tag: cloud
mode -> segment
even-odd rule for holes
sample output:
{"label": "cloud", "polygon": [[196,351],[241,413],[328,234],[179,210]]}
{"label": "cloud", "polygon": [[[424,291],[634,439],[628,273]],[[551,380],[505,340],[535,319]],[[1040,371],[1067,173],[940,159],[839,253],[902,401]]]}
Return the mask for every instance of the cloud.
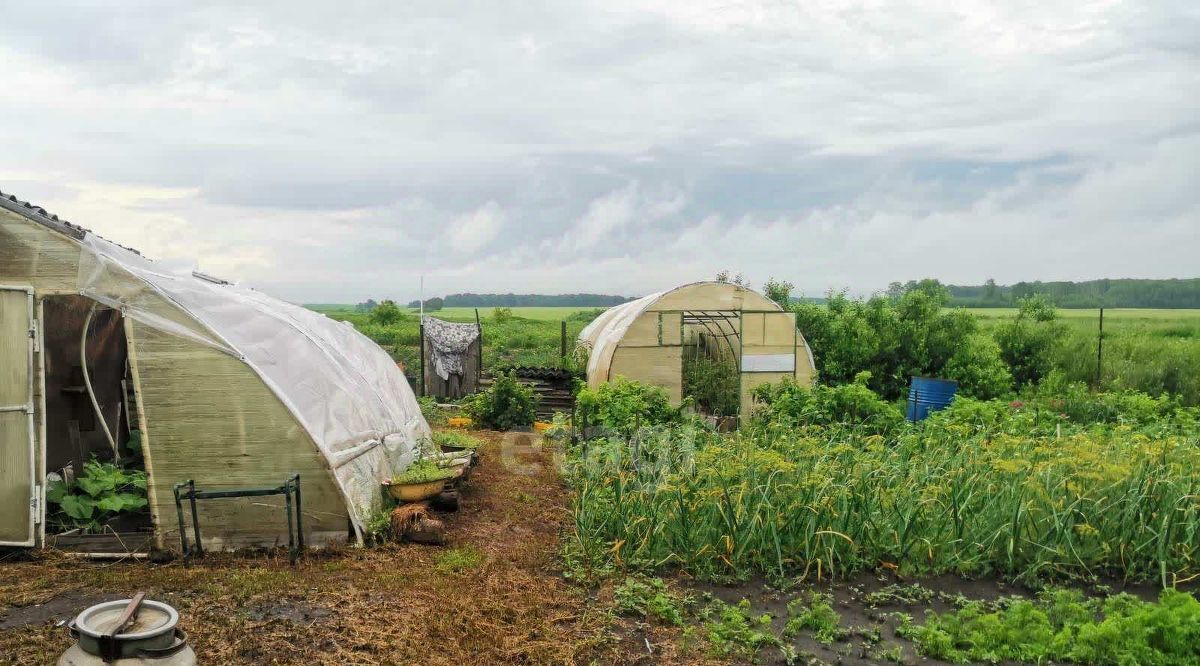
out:
{"label": "cloud", "polygon": [[495,201],[490,201],[479,208],[466,215],[462,216],[457,220],[451,233],[451,244],[456,251],[464,253],[472,253],[484,247],[497,237],[504,225],[504,216],[503,212]]}
{"label": "cloud", "polygon": [[646,2],[575,0],[547,5],[323,3],[302,0],[245,5],[131,2],[101,7],[29,2],[10,7],[0,28],[0,54],[9,84],[0,111],[0,186],[155,257],[200,265],[298,301],[355,301],[370,297],[414,298],[422,272],[429,291],[611,291],[636,294],[732,269],[760,282],[770,275],[791,280],[811,294],[845,286],[862,293],[911,276],[963,281],[1195,275],[1200,229],[1195,173],[1200,173],[1200,12],[1188,2],[912,2],[880,6],[837,0],[797,3],[658,0]]}

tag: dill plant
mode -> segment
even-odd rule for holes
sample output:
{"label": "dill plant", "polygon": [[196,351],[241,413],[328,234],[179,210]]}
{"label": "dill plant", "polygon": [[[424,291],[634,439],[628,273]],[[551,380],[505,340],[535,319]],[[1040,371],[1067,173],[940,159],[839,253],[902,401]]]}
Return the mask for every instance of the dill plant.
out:
{"label": "dill plant", "polygon": [[966,404],[963,410],[919,425],[899,424],[882,431],[870,425],[767,419],[727,436],[684,425],[657,429],[647,436],[606,440],[574,452],[565,472],[575,488],[573,542],[587,561],[636,568],[675,567],[709,579],[763,575],[777,578],[842,576],[885,565],[907,573],[1001,574],[1028,581],[1113,575],[1130,580],[1154,580],[1165,586],[1200,574],[1200,444],[1185,413],[1179,427],[1125,422],[1076,424],[1053,410],[1035,410],[994,402]]}

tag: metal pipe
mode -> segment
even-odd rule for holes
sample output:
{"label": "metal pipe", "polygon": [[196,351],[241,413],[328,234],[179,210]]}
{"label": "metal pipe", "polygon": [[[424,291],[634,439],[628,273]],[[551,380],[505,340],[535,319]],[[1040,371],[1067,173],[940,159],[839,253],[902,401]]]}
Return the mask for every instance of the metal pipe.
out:
{"label": "metal pipe", "polygon": [[[94,303],[85,319],[81,335],[80,350],[81,365],[84,384],[97,418],[101,425],[102,430],[114,453],[115,458],[119,461],[120,456],[117,444],[96,398],[90,379],[87,358],[87,338],[91,322],[99,304]],[[86,461],[80,460],[81,465]]]}

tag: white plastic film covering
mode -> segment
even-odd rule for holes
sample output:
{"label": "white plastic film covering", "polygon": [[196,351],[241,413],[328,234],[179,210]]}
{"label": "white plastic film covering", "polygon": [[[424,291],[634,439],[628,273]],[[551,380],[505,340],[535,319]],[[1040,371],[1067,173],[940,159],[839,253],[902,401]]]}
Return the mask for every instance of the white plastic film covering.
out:
{"label": "white plastic film covering", "polygon": [[590,382],[594,374],[603,363],[606,367],[610,358],[634,320],[667,292],[657,292],[613,307],[605,311],[583,329],[579,336],[579,340],[590,345],[587,373]]}
{"label": "white plastic film covering", "polygon": [[117,308],[141,324],[208,344],[238,357],[254,369],[309,433],[329,463],[358,526],[380,501],[382,481],[402,471],[410,464],[419,440],[429,436],[429,429],[404,374],[386,352],[348,324],[247,288],[187,273],[174,274],[139,255],[90,234],[83,241],[84,251],[80,263],[80,294]]}

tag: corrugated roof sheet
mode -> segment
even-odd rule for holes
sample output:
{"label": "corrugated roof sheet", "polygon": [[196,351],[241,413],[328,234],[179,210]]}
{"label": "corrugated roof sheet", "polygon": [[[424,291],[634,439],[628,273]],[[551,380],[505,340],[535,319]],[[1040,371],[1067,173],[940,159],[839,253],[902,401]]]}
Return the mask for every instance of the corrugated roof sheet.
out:
{"label": "corrugated roof sheet", "polygon": [[[32,203],[18,199],[15,195],[0,191],[0,206],[25,217],[78,240],[82,240],[89,234],[103,238],[89,229],[72,223]],[[114,243],[113,244],[140,255],[141,251]]]}

